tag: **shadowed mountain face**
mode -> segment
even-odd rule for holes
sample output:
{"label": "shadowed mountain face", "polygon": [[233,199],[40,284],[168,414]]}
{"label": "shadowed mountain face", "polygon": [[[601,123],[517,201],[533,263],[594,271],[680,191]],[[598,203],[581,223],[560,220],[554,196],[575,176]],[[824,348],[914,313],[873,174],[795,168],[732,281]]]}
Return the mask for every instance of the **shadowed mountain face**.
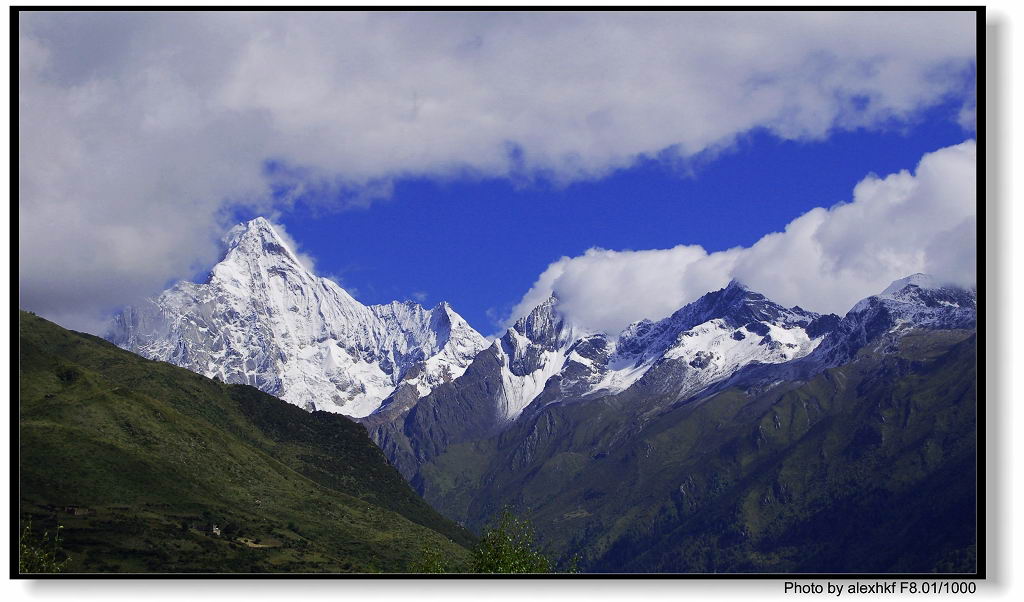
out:
{"label": "shadowed mountain face", "polygon": [[587,570],[655,572],[860,571],[944,572],[975,571],[976,294],[916,274],[857,304],[845,317],[824,316],[778,305],[735,282],[705,296],[660,322],[641,321],[614,338],[603,334],[574,332],[558,314],[556,298],[544,303],[476,357],[463,376],[418,399],[396,400],[362,421],[393,462],[430,503],[452,518],[478,528],[508,503],[532,518],[545,543],[557,554],[581,553]]}
{"label": "shadowed mountain face", "polygon": [[[424,496],[443,511],[474,526],[502,504],[511,503],[533,518],[546,543],[558,553],[581,552],[587,571],[718,572],[973,571],[976,567],[976,344],[970,331],[920,331],[906,335],[888,355],[867,350],[845,366],[828,369],[808,381],[782,384],[766,391],[728,390],[684,404],[628,392],[587,403],[550,406],[496,438],[454,447],[421,468]],[[660,408],[637,416],[629,407]]]}
{"label": "shadowed mountain face", "polygon": [[615,338],[604,333],[579,332],[559,314],[557,298],[550,298],[515,323],[505,334],[477,356],[461,377],[420,398],[413,390],[399,392],[385,401],[377,412],[362,420],[374,438],[408,479],[416,479],[417,466],[455,443],[496,434],[553,403],[572,403],[631,391],[649,396],[694,394],[728,378],[747,365],[778,364],[809,354],[840,319],[836,316],[823,316],[797,308],[785,308],[734,281],[722,290],[711,292],[657,323],[647,320],[632,324]]}
{"label": "shadowed mountain face", "polygon": [[40,531],[62,524],[63,547],[72,554],[71,572],[406,572],[425,545],[456,557],[465,557],[474,536],[432,510],[409,486],[359,426],[343,416],[301,409],[245,385],[228,385],[162,362],[147,360],[95,337],[69,331],[23,311],[20,321],[20,481],[21,515]]}

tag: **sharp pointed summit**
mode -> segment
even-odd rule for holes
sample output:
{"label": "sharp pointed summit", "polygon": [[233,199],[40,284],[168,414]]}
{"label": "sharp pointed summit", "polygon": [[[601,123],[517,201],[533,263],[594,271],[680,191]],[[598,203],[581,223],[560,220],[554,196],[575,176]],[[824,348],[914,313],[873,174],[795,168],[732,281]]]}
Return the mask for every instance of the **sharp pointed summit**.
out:
{"label": "sharp pointed summit", "polygon": [[370,414],[410,374],[415,372],[417,390],[422,393],[461,374],[477,352],[488,342],[445,303],[428,310],[412,302],[364,306],[334,282],[311,274],[268,220],[259,217],[233,227],[224,238],[226,252],[205,283],[182,282],[137,307],[128,307],[115,317],[107,338],[116,344],[150,358],[166,361],[227,382],[250,384],[304,408],[338,412],[354,416]]}
{"label": "sharp pointed summit", "polygon": [[557,347],[560,341],[568,335],[564,319],[557,309],[558,299],[553,295],[536,307],[527,315],[514,322],[513,328],[516,332],[533,342],[549,348]]}
{"label": "sharp pointed summit", "polygon": [[227,232],[222,240],[226,250],[224,254],[225,258],[233,255],[254,256],[277,256],[291,261],[298,265],[302,265],[297,256],[269,221],[262,217],[258,217],[249,221],[237,225]]}
{"label": "sharp pointed summit", "polygon": [[269,221],[262,217],[258,217],[249,221],[237,225],[227,232],[222,240],[225,250],[220,261],[210,272],[209,280],[220,279],[240,285],[247,285],[253,280],[266,282],[270,273],[291,274],[293,279],[298,278],[311,281],[316,278],[306,267],[295,252]]}

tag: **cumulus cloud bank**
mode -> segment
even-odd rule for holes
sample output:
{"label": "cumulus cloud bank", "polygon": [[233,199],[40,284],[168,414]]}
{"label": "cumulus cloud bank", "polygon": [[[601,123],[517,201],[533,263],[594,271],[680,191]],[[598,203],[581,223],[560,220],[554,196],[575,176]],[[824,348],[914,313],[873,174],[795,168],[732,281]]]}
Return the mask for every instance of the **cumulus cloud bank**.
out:
{"label": "cumulus cloud bank", "polygon": [[[391,180],[407,175],[544,177],[558,182],[599,177],[642,156],[667,152],[682,157],[728,145],[738,134],[759,127],[787,139],[817,139],[834,130],[896,124],[963,88],[975,48],[973,13],[942,12],[694,13],[194,13],[49,12],[19,14],[19,204],[21,304],[73,327],[91,328],[109,307],[158,291],[170,280],[191,275],[216,259],[218,238],[234,208],[265,212],[284,210],[306,189],[331,197],[335,204],[362,202],[387,193]],[[285,185],[293,194],[271,194]]]}
{"label": "cumulus cloud bank", "polygon": [[923,156],[914,173],[904,171],[881,178],[871,174],[856,185],[851,202],[811,210],[789,223],[783,232],[770,233],[748,248],[739,247],[709,254],[701,246],[681,246],[660,250],[622,251],[591,249],[579,257],[564,257],[549,265],[513,311],[513,317],[525,314],[553,293],[560,299],[559,307],[577,326],[616,334],[633,320],[662,318],[706,292],[723,287],[733,277],[785,306],[799,305],[816,312],[845,314],[860,298],[880,292],[894,280],[919,272],[929,273],[946,282],[972,287],[976,280],[976,142],[971,140]]}

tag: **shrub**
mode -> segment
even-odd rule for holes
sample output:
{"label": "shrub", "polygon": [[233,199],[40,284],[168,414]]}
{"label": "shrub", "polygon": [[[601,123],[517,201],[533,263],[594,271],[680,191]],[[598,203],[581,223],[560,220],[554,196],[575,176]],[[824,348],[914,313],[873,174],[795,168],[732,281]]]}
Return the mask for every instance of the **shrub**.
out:
{"label": "shrub", "polygon": [[[61,573],[72,558],[62,552],[60,545],[60,530],[64,527],[59,524],[51,542],[48,531],[43,533],[41,540],[37,541],[32,534],[31,521],[25,527],[21,535],[19,549],[19,573]],[[63,560],[57,559],[63,555]]]}
{"label": "shrub", "polygon": [[[497,525],[486,530],[477,544],[471,551],[471,557],[468,565],[456,564],[436,546],[424,546],[410,567],[412,572],[419,573],[549,573],[554,572],[552,563],[536,548],[534,532],[528,522],[515,516],[506,508],[499,517]],[[574,564],[569,567],[568,572],[577,572]]]}
{"label": "shrub", "polygon": [[430,547],[424,546],[421,551],[420,555],[414,560],[411,566],[411,572],[418,573],[433,574],[453,572],[459,572],[453,567],[449,565],[448,560],[440,550],[436,547]]}
{"label": "shrub", "polygon": [[527,521],[515,517],[506,508],[500,516],[497,526],[486,531],[472,553],[471,570],[475,573],[552,573],[551,562],[535,548],[535,538],[533,530]]}

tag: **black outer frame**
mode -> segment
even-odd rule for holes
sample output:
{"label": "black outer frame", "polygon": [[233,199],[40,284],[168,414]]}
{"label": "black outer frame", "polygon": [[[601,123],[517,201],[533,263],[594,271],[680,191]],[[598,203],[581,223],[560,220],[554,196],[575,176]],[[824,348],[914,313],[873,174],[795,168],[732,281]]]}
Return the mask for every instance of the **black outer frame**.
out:
{"label": "black outer frame", "polygon": [[[972,573],[606,573],[513,575],[509,574],[431,574],[397,573],[371,574],[271,573],[130,573],[102,574],[86,573],[32,574],[20,573],[18,565],[20,506],[19,456],[20,431],[10,438],[11,512],[10,579],[308,579],[619,579],[744,579],[808,580],[813,579],[870,579],[888,581],[911,580],[974,580],[987,578],[986,545],[986,446],[985,375],[977,379],[976,434],[976,547],[977,571]],[[720,12],[759,11],[951,12],[960,11],[975,13],[977,106],[976,113],[977,162],[980,175],[976,176],[977,212],[976,240],[985,242],[986,224],[986,6],[687,6],[683,7],[639,6],[582,7],[576,6],[363,6],[327,7],[302,5],[289,7],[237,6],[24,6],[9,6],[10,27],[10,154],[12,167],[18,167],[19,112],[14,101],[18,88],[17,69],[19,56],[18,37],[18,13],[29,10],[42,12],[99,10],[106,11],[182,12],[259,10],[264,11],[347,11],[362,10],[380,12],[408,11],[449,12],[474,11],[593,11],[612,12],[650,10],[678,12],[714,11]],[[977,365],[983,369],[987,342],[985,311],[985,243],[977,246],[977,289],[980,299],[977,321]],[[17,283],[12,281],[12,325],[19,325]],[[11,274],[17,273],[17,234],[11,237]],[[20,406],[11,403],[11,425],[19,424]],[[11,358],[19,357],[19,345],[11,329]],[[9,198],[18,198],[18,180],[11,176]],[[20,386],[11,379],[11,399],[20,399]],[[11,222],[18,211],[12,202],[10,208]]]}

